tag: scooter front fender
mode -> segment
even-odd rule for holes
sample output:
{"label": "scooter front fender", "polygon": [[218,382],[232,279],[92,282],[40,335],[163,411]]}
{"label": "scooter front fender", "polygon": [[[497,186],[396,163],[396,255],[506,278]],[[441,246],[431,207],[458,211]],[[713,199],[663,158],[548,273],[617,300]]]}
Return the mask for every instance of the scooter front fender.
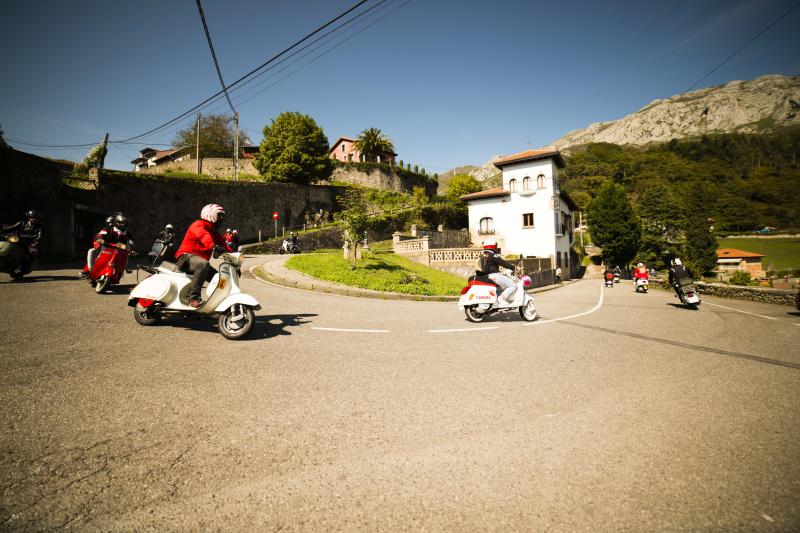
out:
{"label": "scooter front fender", "polygon": [[261,307],[258,301],[253,297],[244,293],[235,293],[227,297],[215,308],[215,312],[221,313],[227,311],[232,305],[241,304],[260,311]]}

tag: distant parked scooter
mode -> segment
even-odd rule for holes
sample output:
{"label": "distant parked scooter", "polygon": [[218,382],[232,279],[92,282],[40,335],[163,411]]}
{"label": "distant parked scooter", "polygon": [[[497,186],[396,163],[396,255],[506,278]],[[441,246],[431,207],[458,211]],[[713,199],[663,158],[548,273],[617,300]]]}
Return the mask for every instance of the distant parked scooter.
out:
{"label": "distant parked scooter", "polygon": [[466,317],[469,321],[479,323],[492,314],[500,312],[518,311],[521,317],[527,321],[534,321],[537,317],[537,313],[532,296],[526,293],[525,289],[529,288],[531,284],[531,278],[526,275],[519,277],[515,274],[512,278],[516,284],[516,290],[512,301],[506,305],[500,305],[498,301],[499,295],[502,291],[489,277],[480,275],[476,272],[474,276],[468,277],[468,285],[461,290],[461,297],[458,303],[459,310],[464,310]]}
{"label": "distant parked scooter", "polygon": [[147,326],[155,324],[165,316],[204,317],[217,319],[220,334],[228,339],[235,340],[245,337],[256,323],[254,311],[262,308],[255,298],[242,292],[239,285],[239,270],[243,260],[242,253],[225,253],[218,272],[211,280],[206,290],[207,296],[203,304],[197,308],[189,306],[189,293],[191,286],[192,277],[180,271],[175,271],[175,264],[164,261],[157,267],[139,267],[152,274],[137,285],[130,294],[128,305],[134,308],[134,317],[137,323]]}
{"label": "distant parked scooter", "polygon": [[103,243],[91,269],[88,274],[88,279],[91,285],[98,294],[102,294],[113,284],[118,284],[121,278],[126,271],[129,256],[132,252],[126,243],[107,243]]}

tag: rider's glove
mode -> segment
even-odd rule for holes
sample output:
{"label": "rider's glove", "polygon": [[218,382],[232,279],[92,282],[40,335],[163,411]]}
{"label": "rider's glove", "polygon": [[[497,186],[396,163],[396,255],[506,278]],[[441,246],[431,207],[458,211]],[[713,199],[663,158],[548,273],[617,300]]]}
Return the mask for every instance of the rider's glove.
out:
{"label": "rider's glove", "polygon": [[213,258],[217,258],[225,252],[225,248],[221,245],[215,245],[213,251]]}

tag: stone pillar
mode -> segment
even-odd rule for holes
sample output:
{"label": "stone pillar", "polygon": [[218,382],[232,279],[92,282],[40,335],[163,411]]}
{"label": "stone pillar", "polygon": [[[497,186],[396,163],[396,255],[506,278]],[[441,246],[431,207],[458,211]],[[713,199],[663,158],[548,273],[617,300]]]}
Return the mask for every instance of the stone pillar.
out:
{"label": "stone pillar", "polygon": [[411,226],[410,231],[411,231],[411,235],[413,238],[417,238],[417,225],[415,224]]}
{"label": "stone pillar", "polygon": [[441,233],[444,232],[444,228],[443,224],[441,224],[437,226],[437,231]]}
{"label": "stone pillar", "polygon": [[425,236],[421,238],[422,244],[422,249],[427,252],[430,248],[430,238],[429,236]]}
{"label": "stone pillar", "polygon": [[401,235],[403,235],[399,232],[395,232],[392,234],[392,238],[393,246],[397,244],[401,241]]}

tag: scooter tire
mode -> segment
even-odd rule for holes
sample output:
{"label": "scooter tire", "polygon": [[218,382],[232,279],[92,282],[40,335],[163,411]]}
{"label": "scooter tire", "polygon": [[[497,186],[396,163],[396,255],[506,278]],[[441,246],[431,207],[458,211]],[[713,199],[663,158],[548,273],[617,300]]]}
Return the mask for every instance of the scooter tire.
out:
{"label": "scooter tire", "polygon": [[137,303],[134,307],[134,318],[137,323],[144,326],[150,326],[155,324],[160,321],[161,315],[150,308],[146,308]]}
{"label": "scooter tire", "polygon": [[97,281],[94,287],[97,294],[101,294],[107,290],[111,284],[111,279],[106,276],[101,276]]}
{"label": "scooter tire", "polygon": [[279,254],[282,255],[286,252],[283,249],[282,247],[280,250],[279,248]]}
{"label": "scooter tire", "polygon": [[465,309],[465,314],[468,321],[475,323],[481,323],[486,317],[486,313],[481,313],[477,312],[477,306],[466,306]]}
{"label": "scooter tire", "polygon": [[10,276],[13,280],[17,281],[22,279],[25,275],[25,273],[21,271],[17,272],[14,272],[10,274]]}
{"label": "scooter tire", "polygon": [[537,317],[537,312],[533,300],[530,300],[526,305],[519,308],[519,313],[522,319],[529,322],[533,322]]}
{"label": "scooter tire", "polygon": [[[232,340],[237,340],[245,337],[251,330],[255,322],[255,315],[253,309],[239,304],[232,306],[226,311],[219,316],[218,325],[220,334],[227,339]],[[230,319],[239,311],[235,308],[241,306],[241,313],[244,317],[244,324],[240,327],[236,329],[231,329],[230,324]]]}

